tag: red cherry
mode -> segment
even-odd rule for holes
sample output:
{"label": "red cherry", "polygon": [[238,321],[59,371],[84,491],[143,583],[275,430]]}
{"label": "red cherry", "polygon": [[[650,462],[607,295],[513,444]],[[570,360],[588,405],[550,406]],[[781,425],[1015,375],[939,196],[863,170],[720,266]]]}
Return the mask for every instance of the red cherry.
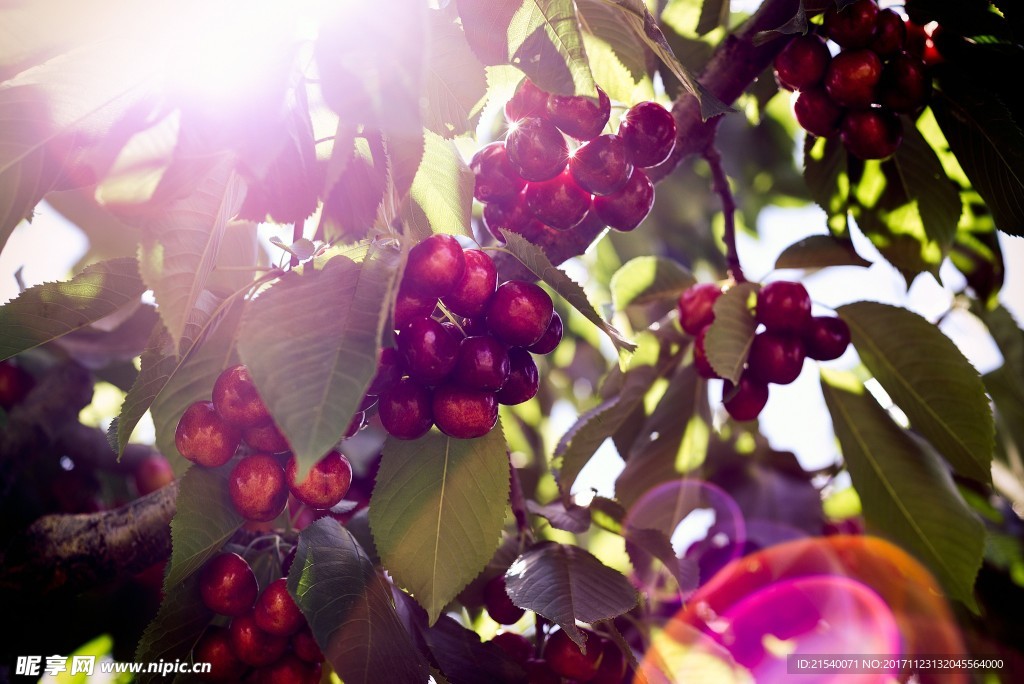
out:
{"label": "red cherry", "polygon": [[507,381],[510,370],[508,351],[503,344],[490,335],[465,337],[459,344],[458,355],[453,378],[458,384],[471,389],[493,392],[499,390]]}
{"label": "red cherry", "polygon": [[289,636],[302,628],[306,621],[301,611],[288,592],[286,579],[282,577],[270,583],[259,597],[253,609],[253,616],[256,626],[269,634],[283,636]]}
{"label": "red cherry", "polygon": [[747,421],[755,419],[763,409],[767,402],[769,394],[768,385],[752,378],[745,372],[740,378],[738,388],[727,380],[723,387],[723,403],[730,416],[738,421]]}
{"label": "red cherry", "polygon": [[590,684],[621,684],[626,674],[628,663],[625,655],[616,643],[609,639],[601,639],[602,655],[600,664],[594,678],[590,680]]}
{"label": "red cherry", "polygon": [[512,632],[502,632],[492,637],[491,642],[501,648],[510,659],[524,665],[533,653],[534,649],[533,644],[525,637],[519,634]]}
{"label": "red cherry", "polygon": [[291,641],[292,650],[298,657],[307,662],[314,663],[321,663],[324,659],[322,652],[313,634],[310,626],[307,623],[303,628],[292,636]]}
{"label": "red cherry", "polygon": [[590,209],[591,195],[578,185],[567,168],[562,173],[546,181],[530,182],[524,190],[524,197],[528,208],[537,219],[554,228],[565,230],[573,227],[580,223]]}
{"label": "red cherry", "polygon": [[0,362],[0,405],[5,411],[9,411],[16,405],[22,402],[34,385],[34,378],[20,367],[7,360]]}
{"label": "red cherry", "polygon": [[805,329],[803,335],[807,356],[812,359],[824,361],[831,360],[838,358],[846,351],[851,339],[849,327],[842,319],[835,317],[813,317]]}
{"label": "red cherry", "polygon": [[432,411],[435,424],[441,432],[458,439],[473,439],[487,434],[496,424],[498,415],[498,402],[493,392],[473,389],[456,385],[446,385],[435,389],[433,396]]}
{"label": "red cherry", "polygon": [[469,249],[464,252],[466,267],[463,275],[449,294],[444,297],[442,301],[451,312],[461,316],[476,316],[482,314],[487,302],[495,290],[497,281],[497,271],[493,261],[485,252],[475,249]]}
{"label": "red cherry", "polygon": [[304,661],[292,653],[286,653],[277,661],[261,668],[255,673],[258,684],[318,684],[321,678],[322,663],[312,663]]}
{"label": "red cherry", "polygon": [[610,117],[610,101],[607,95],[601,88],[596,87],[597,97],[549,95],[547,103],[547,115],[551,122],[567,135],[578,140],[592,140],[601,134]]}
{"label": "red cherry", "polygon": [[506,591],[506,585],[504,577],[500,575],[488,581],[484,588],[484,605],[489,615],[494,621],[504,625],[510,625],[515,623],[525,614],[525,610],[515,605],[509,597]]}
{"label": "red cherry", "polygon": [[137,465],[134,472],[134,479],[138,493],[143,496],[158,490],[174,481],[174,472],[169,462],[162,455],[154,454],[142,459]]}
{"label": "red cherry", "polygon": [[247,668],[246,664],[239,660],[231,648],[228,629],[223,627],[215,626],[209,626],[193,649],[193,661],[197,663],[210,663],[210,672],[196,673],[200,680],[209,682],[232,684],[239,681]]}
{"label": "red cherry", "polygon": [[272,521],[284,510],[287,500],[288,490],[284,469],[271,455],[259,453],[243,458],[235,466],[229,476],[229,494],[236,511],[248,520],[262,522]]}
{"label": "red cherry", "polygon": [[633,170],[625,141],[617,135],[604,134],[578,148],[569,160],[568,167],[573,178],[584,191],[597,195],[606,195],[622,190]]}
{"label": "red cherry", "polygon": [[812,87],[820,83],[832,58],[825,40],[814,34],[796,35],[776,57],[774,65],[776,78],[781,87],[790,90],[801,91]]}
{"label": "red cherry", "polygon": [[706,351],[706,334],[710,326],[707,326],[698,332],[694,339],[694,367],[700,377],[707,379],[716,379],[721,377],[715,370],[708,359]]}
{"label": "red cherry", "polygon": [[546,117],[548,93],[535,85],[530,79],[526,78],[520,83],[511,99],[506,102],[504,109],[506,120],[512,123],[528,117]]}
{"label": "red cherry", "polygon": [[597,635],[586,630],[582,630],[586,636],[587,651],[585,655],[564,630],[558,630],[548,638],[544,648],[544,657],[551,669],[557,674],[583,682],[591,680],[596,674],[603,656],[603,652]]}
{"label": "red cherry", "polygon": [[902,140],[902,124],[897,115],[885,109],[872,109],[863,111],[851,111],[845,115],[841,124],[841,135],[844,145],[849,152],[860,159],[885,159],[894,155]]}
{"label": "red cherry", "polygon": [[863,47],[869,44],[875,34],[877,17],[880,12],[875,0],[857,0],[840,11],[835,5],[831,5],[826,11],[824,17],[824,31],[826,36],[842,47],[847,48],[856,48]]}
{"label": "red cherry", "polygon": [[393,316],[394,329],[400,330],[413,320],[430,317],[436,307],[439,298],[414,291],[413,287],[404,285],[400,287],[396,298]]}
{"label": "red cherry", "polygon": [[253,450],[271,453],[282,453],[290,450],[290,446],[285,436],[273,421],[264,424],[247,428],[242,433],[243,439]]}
{"label": "red cherry", "polygon": [[270,421],[270,415],[263,401],[260,397],[247,367],[243,365],[236,365],[225,370],[218,376],[212,391],[212,402],[214,407],[224,420],[239,428],[251,427]]}
{"label": "red cherry", "polygon": [[881,105],[899,113],[913,113],[925,106],[931,94],[932,83],[923,61],[905,51],[893,57],[884,68],[879,87],[879,101]]}
{"label": "red cherry", "polygon": [[844,109],[837,105],[824,89],[820,88],[813,89],[801,91],[797,96],[793,104],[795,118],[802,128],[813,135],[823,137],[829,137],[836,134],[839,130],[839,125]]}
{"label": "red cherry", "polygon": [[493,203],[485,205],[483,212],[483,217],[485,225],[498,242],[504,244],[505,240],[500,230],[504,229],[511,232],[522,234],[535,230],[542,225],[532,214],[526,206],[525,197],[521,194],[517,199],[503,203]]}
{"label": "red cherry", "polygon": [[397,347],[402,356],[406,370],[412,378],[425,385],[433,385],[441,382],[451,373],[455,366],[457,351],[457,341],[440,322],[428,318],[421,318],[410,323],[400,331],[397,340]]}
{"label": "red cherry", "polygon": [[504,142],[498,141],[485,146],[477,151],[470,163],[470,167],[475,175],[474,198],[485,203],[513,199],[525,185],[526,181],[517,174],[508,160]]}
{"label": "red cherry", "polygon": [[794,334],[765,331],[755,336],[748,355],[748,371],[753,377],[766,383],[789,384],[799,376],[806,355],[802,339]]}
{"label": "red cherry", "polygon": [[757,295],[756,317],[758,322],[764,325],[769,330],[777,332],[800,332],[810,320],[811,300],[804,286],[800,283],[788,281],[774,281],[764,286]]}
{"label": "red cherry", "polygon": [[251,613],[233,618],[229,628],[229,642],[232,650],[239,660],[249,665],[256,666],[268,665],[278,660],[285,652],[289,643],[286,637],[269,634],[258,627]]}
{"label": "red cherry", "polygon": [[528,351],[534,354],[545,355],[550,353],[557,347],[561,340],[563,335],[563,325],[561,317],[555,312],[552,317],[547,329],[541,338],[535,343],[527,347]]}
{"label": "red cherry", "polygon": [[888,8],[880,11],[876,20],[876,31],[868,47],[882,57],[889,57],[903,49],[907,35],[906,25],[903,18],[894,10]]}
{"label": "red cherry", "polygon": [[605,224],[619,231],[630,231],[636,228],[650,212],[654,201],[654,187],[646,174],[640,168],[635,168],[626,185],[618,192],[605,196],[594,197],[593,204],[596,213]]}
{"label": "red cherry", "polygon": [[668,110],[656,102],[644,101],[630,108],[622,117],[618,133],[625,143],[630,160],[636,167],[647,168],[660,164],[668,158],[674,148],[676,140],[676,126],[674,118]]}
{"label": "red cherry", "polygon": [[680,295],[677,306],[680,318],[680,324],[683,330],[691,335],[695,335],[714,321],[715,316],[713,306],[722,293],[721,289],[718,285],[711,283],[700,283],[690,287]]}
{"label": "red cherry", "polygon": [[[380,352],[378,362],[377,371],[368,388],[368,393],[379,395],[391,388],[399,381],[404,374],[404,367],[399,351],[394,348],[383,348]],[[422,318],[427,316],[419,316],[415,318]]]}
{"label": "red cherry", "polygon": [[218,467],[228,462],[233,456],[241,440],[241,435],[238,429],[225,421],[215,409],[213,403],[200,401],[192,404],[182,414],[175,431],[175,446],[184,458],[205,467]]}
{"label": "red cherry", "polygon": [[452,235],[436,234],[427,238],[411,249],[403,278],[403,286],[425,297],[441,297],[451,292],[463,274],[465,267],[464,249]]}
{"label": "red cherry", "polygon": [[563,678],[552,670],[548,662],[542,659],[529,658],[524,665],[529,684],[563,684]]}
{"label": "red cherry", "polygon": [[568,150],[565,139],[553,123],[545,119],[531,117],[523,119],[509,132],[505,142],[508,158],[513,168],[522,178],[532,182],[547,180],[556,176],[564,169],[568,158]]}
{"label": "red cherry", "polygon": [[348,491],[352,478],[352,469],[348,459],[338,451],[331,451],[315,464],[301,483],[296,482],[298,464],[293,454],[289,459],[285,468],[290,491],[301,503],[316,509],[325,509],[333,507],[340,502]]}
{"label": "red cherry", "polygon": [[391,435],[398,439],[412,440],[421,437],[427,433],[433,424],[433,418],[431,408],[431,391],[410,379],[402,379],[391,389],[381,395],[378,410],[382,426]]}
{"label": "red cherry", "polygon": [[532,345],[539,340],[547,329],[553,314],[553,304],[549,295],[537,285],[523,281],[508,281],[499,286],[488,304],[486,317],[487,323],[495,337],[509,346],[516,347]]}
{"label": "red cherry", "polygon": [[828,93],[838,105],[855,108],[866,108],[876,100],[876,91],[881,78],[883,65],[877,54],[868,49],[843,51],[833,59],[827,70],[825,78],[825,86]]}
{"label": "red cherry", "polygon": [[248,612],[254,605],[258,592],[258,584],[254,572],[246,560],[236,553],[224,552],[215,556],[204,565],[199,578],[199,589],[204,604],[215,613],[231,616],[237,616]]}
{"label": "red cherry", "polygon": [[510,370],[509,377],[502,389],[496,395],[499,403],[506,405],[516,405],[527,401],[535,396],[539,388],[539,375],[537,367],[531,355],[527,350],[519,348],[509,349]]}

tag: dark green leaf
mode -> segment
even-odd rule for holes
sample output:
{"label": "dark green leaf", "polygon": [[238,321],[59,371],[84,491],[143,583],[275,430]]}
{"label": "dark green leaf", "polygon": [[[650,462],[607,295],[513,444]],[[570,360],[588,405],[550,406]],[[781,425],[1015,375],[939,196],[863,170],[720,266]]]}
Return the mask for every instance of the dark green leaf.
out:
{"label": "dark green leaf", "polygon": [[807,269],[817,269],[832,266],[854,266],[869,267],[871,263],[859,255],[851,240],[830,235],[812,235],[789,246],[778,257],[775,264],[776,269],[792,268]]}
{"label": "dark green leaf", "polygon": [[940,457],[912,434],[899,428],[856,379],[849,375],[823,371],[822,388],[853,484],[862,501],[867,523],[916,555],[933,571],[951,596],[976,609],[972,591],[975,577],[982,561],[985,535],[984,527],[962,498]]}
{"label": "dark green leaf", "polygon": [[618,350],[629,352],[635,351],[636,345],[623,337],[621,333],[602,318],[590,303],[582,287],[553,265],[543,251],[518,234],[502,229],[502,233],[506,240],[506,248],[534,274],[548,285],[586,318],[592,322],[606,334]]}
{"label": "dark green leaf", "polygon": [[[135,652],[135,661],[153,663],[164,661],[186,661],[194,645],[214,615],[202,602],[198,585],[198,575],[193,575],[185,580],[167,588],[157,614],[144,631]],[[155,673],[143,673],[137,681],[142,682],[162,681],[163,677]]]}
{"label": "dark green leaf", "polygon": [[288,588],[305,616],[328,662],[347,684],[424,684],[428,678],[428,667],[396,614],[390,587],[352,536],[333,518],[324,518],[313,523],[300,533],[297,553],[288,577]]}
{"label": "dark green leaf", "polygon": [[614,310],[621,311],[634,304],[646,304],[654,301],[675,299],[684,291],[697,282],[691,272],[674,261],[666,258],[653,256],[642,256],[631,260],[618,269],[611,279],[610,286]]}
{"label": "dark green leaf", "polygon": [[902,308],[871,302],[860,302],[840,307],[837,311],[850,328],[853,342],[863,362],[895,402],[907,415],[912,425],[940,451],[959,474],[984,482],[990,482],[990,465],[994,446],[993,419],[984,387],[977,372],[950,339],[936,327],[918,315]]}
{"label": "dark green leaf", "polygon": [[[644,44],[628,24],[621,21],[619,9],[600,0],[577,0],[577,7],[592,69],[611,98],[626,101],[633,96],[636,85],[647,76],[647,52]],[[601,50],[607,50],[616,63],[614,72],[602,64]],[[596,42],[602,48],[596,52],[589,47]],[[612,72],[617,78],[609,78]]]}
{"label": "dark green leaf", "polygon": [[1005,306],[999,305],[991,310],[986,309],[975,302],[971,303],[971,311],[982,320],[988,329],[1003,356],[1005,365],[1013,375],[1019,378],[1024,378],[1024,334],[1011,313]]}
{"label": "dark green leaf", "polygon": [[177,499],[177,511],[171,522],[172,552],[169,569],[164,584],[165,590],[171,590],[200,569],[208,559],[217,553],[246,520],[235,510],[228,493],[228,477],[235,464],[231,462],[219,468],[211,469],[194,466],[182,478]]}
{"label": "dark green leaf", "polygon": [[583,647],[585,638],[575,624],[576,620],[588,623],[614,618],[632,609],[637,604],[637,593],[627,579],[620,573],[608,567],[587,551],[576,546],[551,542],[543,542],[534,546],[516,559],[505,575],[507,592],[515,605],[534,611],[563,628],[575,643]]}
{"label": "dark green leaf", "polygon": [[498,546],[509,497],[509,462],[501,427],[497,426],[484,437],[470,440],[454,439],[434,430],[415,442],[389,439],[386,443],[370,506],[370,522],[376,547],[385,566],[400,586],[407,588],[428,614],[430,623],[435,622],[446,606],[484,567]]}
{"label": "dark green leaf", "polygon": [[757,324],[752,311],[752,301],[760,287],[754,283],[740,283],[727,290],[714,304],[715,319],[706,333],[704,344],[708,359],[711,365],[720,376],[736,383],[742,373],[745,361],[755,334]]}
{"label": "dark green leaf", "polygon": [[596,96],[595,86],[583,44],[574,3],[570,0],[521,0],[520,6],[508,28],[507,35],[510,62],[524,72],[542,89],[558,94]]}
{"label": "dark green leaf", "polygon": [[931,241],[937,243],[943,255],[948,252],[953,242],[961,215],[962,207],[957,185],[948,178],[937,155],[914,125],[906,125],[902,142],[893,159],[909,200],[915,202],[925,233]]}
{"label": "dark green leaf", "polygon": [[15,299],[0,307],[0,359],[5,359],[90,325],[137,301],[146,288],[139,276],[135,259],[121,258],[102,262],[89,266],[68,282],[42,284],[25,290]]}
{"label": "dark green leaf", "polygon": [[728,27],[728,23],[730,11],[730,0],[703,0],[700,16],[696,29],[697,35],[703,36],[719,27]]}

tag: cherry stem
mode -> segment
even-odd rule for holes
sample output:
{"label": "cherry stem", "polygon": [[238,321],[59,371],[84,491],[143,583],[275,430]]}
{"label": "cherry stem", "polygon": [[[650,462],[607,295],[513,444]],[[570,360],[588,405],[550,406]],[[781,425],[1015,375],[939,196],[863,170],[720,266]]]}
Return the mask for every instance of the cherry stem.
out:
{"label": "cherry stem", "polygon": [[527,508],[522,485],[519,478],[518,471],[509,458],[510,480],[511,484],[510,491],[510,503],[516,522],[519,539],[523,542],[532,536],[532,531],[529,526]]}
{"label": "cherry stem", "polygon": [[723,238],[726,248],[726,261],[728,275],[737,283],[746,282],[740,263],[736,242],[736,227],[735,223],[736,203],[729,184],[728,178],[724,170],[720,153],[714,145],[710,145],[704,152],[703,156],[709,165],[712,176],[712,185],[714,190],[720,197],[724,222],[724,231]]}

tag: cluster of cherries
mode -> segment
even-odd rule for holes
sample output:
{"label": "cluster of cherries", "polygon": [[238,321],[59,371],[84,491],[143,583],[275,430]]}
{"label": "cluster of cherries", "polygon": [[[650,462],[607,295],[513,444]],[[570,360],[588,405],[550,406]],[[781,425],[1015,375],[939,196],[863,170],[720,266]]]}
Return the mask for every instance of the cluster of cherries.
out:
{"label": "cluster of cherries", "polygon": [[676,127],[671,113],[655,102],[641,102],[624,113],[617,134],[602,134],[609,120],[611,106],[607,94],[597,87],[598,99],[550,94],[525,78],[503,109],[510,128],[505,140],[492,143],[480,149],[470,163],[475,175],[475,198],[485,204],[483,215],[488,229],[501,241],[500,228],[523,234],[535,222],[566,231],[586,221],[598,221],[620,231],[634,230],[648,214],[654,202],[654,187],[644,170],[665,161],[675,146]]}
{"label": "cluster of cherries", "polygon": [[536,284],[513,280],[497,286],[497,270],[490,256],[478,249],[463,249],[454,237],[438,234],[425,239],[411,250],[395,304],[396,347],[384,349],[363,405],[376,403],[381,423],[390,436],[411,441],[425,435],[433,425],[449,436],[464,439],[482,437],[496,425],[499,404],[516,405],[531,399],[538,392],[539,372],[531,354],[550,354],[561,340],[563,328],[550,296]]}
{"label": "cluster of cherries", "polygon": [[352,480],[352,468],[346,457],[337,451],[331,451],[316,463],[302,482],[297,481],[297,463],[284,436],[274,423],[245,365],[237,365],[222,371],[214,384],[211,401],[196,401],[183,412],[175,431],[175,445],[183,457],[203,467],[214,468],[228,463],[237,452],[242,454],[229,475],[229,494],[231,502],[240,515],[253,522],[270,522],[283,512],[290,492],[300,503],[317,510],[329,509],[339,504],[348,491]]}
{"label": "cluster of cherries", "polygon": [[320,681],[324,657],[303,614],[288,592],[285,577],[273,581],[260,592],[255,574],[247,561],[236,553],[222,552],[206,563],[199,575],[199,590],[203,604],[215,613],[233,618],[228,627],[210,625],[193,648],[193,661],[210,663],[211,671],[200,676],[208,682],[239,682],[252,667],[248,680],[268,684],[315,684]]}
{"label": "cluster of cherries", "polygon": [[[857,0],[839,11],[834,5],[826,11],[821,29],[823,36],[812,33],[794,38],[775,59],[775,75],[781,87],[797,92],[793,107],[796,119],[804,129],[815,136],[828,137],[839,133],[846,150],[860,159],[885,159],[895,153],[902,140],[902,126],[898,115],[918,112],[927,104],[932,86],[928,68],[922,56],[933,55],[934,49],[925,54],[926,40],[922,28],[905,20],[892,9],[880,10],[875,0]],[[842,48],[833,58],[826,38]]]}
{"label": "cluster of cherries", "polygon": [[[736,386],[726,380],[723,390],[723,403],[728,413],[736,420],[746,421],[755,419],[767,403],[770,384],[790,384],[800,375],[805,358],[823,361],[836,359],[843,354],[850,342],[850,332],[846,323],[838,317],[811,316],[811,299],[802,284],[789,281],[776,281],[766,285],[759,291],[754,316],[761,329],[755,336],[749,350],[745,368]],[[707,359],[705,334],[716,317],[712,305],[723,292],[716,284],[704,283],[689,287],[679,298],[678,309],[683,330],[694,337],[694,365],[699,375],[707,379],[721,378]]]}

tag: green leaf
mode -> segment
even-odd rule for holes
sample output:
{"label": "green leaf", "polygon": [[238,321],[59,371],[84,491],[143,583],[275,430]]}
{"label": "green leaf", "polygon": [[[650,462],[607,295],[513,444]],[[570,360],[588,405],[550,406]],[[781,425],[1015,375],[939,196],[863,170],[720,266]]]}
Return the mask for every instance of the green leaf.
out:
{"label": "green leaf", "polygon": [[913,553],[930,567],[950,595],[976,610],[972,589],[983,556],[985,529],[961,496],[940,457],[912,434],[899,428],[857,380],[848,375],[823,370],[822,388],[853,484],[862,501],[867,523]]}
{"label": "green leaf", "polygon": [[908,417],[912,426],[934,445],[959,474],[983,482],[991,482],[990,466],[994,445],[994,424],[983,384],[976,370],[948,337],[921,316],[901,308],[872,302],[860,302],[840,307],[837,311],[850,328],[853,343],[865,365]]}
{"label": "green leaf", "polygon": [[728,22],[730,11],[730,0],[704,0],[702,4],[700,16],[696,29],[697,35],[703,36],[719,27],[728,27]]}
{"label": "green leaf", "polygon": [[423,111],[424,125],[431,132],[446,138],[474,131],[480,110],[478,106],[486,96],[487,85],[484,67],[471,50],[462,27],[457,22],[453,12],[447,10],[431,12],[429,21],[431,30],[425,64],[426,74],[424,89],[428,104]]}
{"label": "green leaf", "polygon": [[408,221],[415,236],[422,238],[435,233],[471,236],[471,217],[475,176],[464,160],[453,142],[429,131],[424,131],[423,153],[409,192]]}
{"label": "green leaf", "polygon": [[584,647],[585,637],[576,626],[576,620],[591,623],[616,617],[632,609],[637,603],[637,592],[622,574],[610,568],[584,549],[573,545],[541,542],[522,554],[509,568],[505,576],[507,593],[515,605],[534,611],[563,628],[576,644]]}
{"label": "green leaf", "polygon": [[547,284],[573,307],[605,333],[619,351],[634,352],[637,346],[625,338],[619,331],[604,320],[590,303],[582,287],[562,271],[553,265],[544,252],[518,234],[502,229],[506,242],[505,248],[540,279]]}
{"label": "green leaf", "polygon": [[1007,106],[981,83],[970,81],[948,71],[946,76],[940,80],[940,90],[932,99],[931,107],[952,151],[975,188],[985,201],[992,213],[999,230],[1015,236],[1024,236],[1024,135]]}
{"label": "green leaf", "polygon": [[297,552],[288,577],[288,589],[305,616],[328,662],[347,684],[376,684],[384,682],[399,684],[425,684],[428,677],[427,666],[396,613],[389,585],[354,538],[333,518],[322,518],[300,532]]}
{"label": "green leaf", "polygon": [[[629,25],[621,21],[619,10],[601,0],[577,0],[577,7],[585,40],[589,38],[596,42],[604,45],[629,77],[630,83],[621,85],[629,87],[630,91],[647,75],[646,47]],[[611,92],[616,89],[613,84],[599,78],[603,88],[609,91],[610,97],[627,102],[632,100],[617,97]],[[594,63],[600,59],[590,51],[589,42],[587,48],[592,70],[599,73],[598,66]]]}
{"label": "green leaf", "polygon": [[172,553],[168,572],[164,582],[165,592],[173,589],[200,569],[211,557],[215,555],[242,525],[246,521],[235,509],[228,494],[228,477],[235,464],[231,462],[216,469],[210,469],[196,466],[189,469],[181,480],[176,513],[171,522]]}
{"label": "green leaf", "polygon": [[0,307],[0,359],[5,359],[75,331],[80,330],[138,300],[146,288],[139,277],[136,260],[129,258],[120,258],[93,264],[67,282],[47,283],[27,289],[16,298]]}
{"label": "green leaf", "polygon": [[926,235],[939,246],[943,255],[947,254],[953,243],[962,209],[958,186],[948,178],[938,156],[914,125],[905,125],[902,141],[893,159],[909,200],[915,202]]}
{"label": "green leaf", "polygon": [[145,225],[139,252],[139,270],[147,286],[153,291],[161,318],[179,354],[184,353],[183,339],[194,310],[207,286],[227,224],[237,213],[244,199],[245,184],[233,169],[233,161],[226,158],[214,166],[210,173],[201,181],[193,193],[162,208],[157,218]]}
{"label": "green leaf", "polygon": [[500,423],[484,437],[470,440],[454,439],[434,430],[415,442],[389,439],[386,443],[370,506],[370,522],[376,547],[385,566],[399,585],[407,588],[426,611],[432,625],[448,604],[484,567],[499,545],[509,494],[509,462]]}
{"label": "green leaf", "polygon": [[792,268],[797,269],[816,269],[834,266],[853,266],[868,267],[872,264],[858,254],[853,244],[849,239],[826,235],[812,235],[797,242],[784,249],[777,259],[775,265],[776,269]]}
{"label": "green leaf", "polygon": [[832,232],[839,237],[848,233],[847,216],[849,205],[850,179],[847,170],[847,155],[844,147],[838,137],[818,138],[808,135],[805,139],[803,161],[803,175],[812,199],[828,214],[828,223]]}
{"label": "green leaf", "polygon": [[522,70],[539,87],[552,93],[567,95],[582,95],[596,97],[595,85],[589,66],[572,0],[524,0],[511,19],[507,34],[510,63]]}
{"label": "green leaf", "polygon": [[716,300],[714,307],[715,319],[707,331],[704,343],[708,360],[716,372],[722,377],[736,384],[742,372],[746,358],[753,340],[757,324],[751,309],[752,301],[760,287],[754,283],[741,283],[732,287]]}
{"label": "green leaf", "polygon": [[662,300],[673,300],[697,281],[691,273],[675,261],[663,257],[649,256],[641,256],[631,260],[618,269],[611,279],[610,284],[613,306],[616,311],[622,311],[631,305],[640,305]]}
{"label": "green leaf", "polygon": [[353,242],[365,238],[374,224],[387,187],[388,172],[384,141],[379,131],[373,130],[364,131],[361,135],[354,135],[349,127],[340,123],[336,134],[331,158],[328,164],[329,189],[325,198],[318,233],[327,241]]}
{"label": "green leaf", "polygon": [[300,477],[341,439],[376,370],[379,341],[389,318],[397,271],[398,252],[375,249],[359,264],[341,255],[328,260],[322,270],[304,269],[302,273],[290,272],[252,301],[243,317],[238,337],[238,350],[270,412],[294,449]]}
{"label": "green leaf", "polygon": [[[135,652],[136,662],[187,661],[193,647],[210,622],[213,614],[202,602],[198,585],[198,575],[193,575],[174,585],[166,586],[163,599],[157,614],[144,631]],[[147,673],[143,672],[136,681],[140,682],[163,681],[163,677],[157,673]]]}

